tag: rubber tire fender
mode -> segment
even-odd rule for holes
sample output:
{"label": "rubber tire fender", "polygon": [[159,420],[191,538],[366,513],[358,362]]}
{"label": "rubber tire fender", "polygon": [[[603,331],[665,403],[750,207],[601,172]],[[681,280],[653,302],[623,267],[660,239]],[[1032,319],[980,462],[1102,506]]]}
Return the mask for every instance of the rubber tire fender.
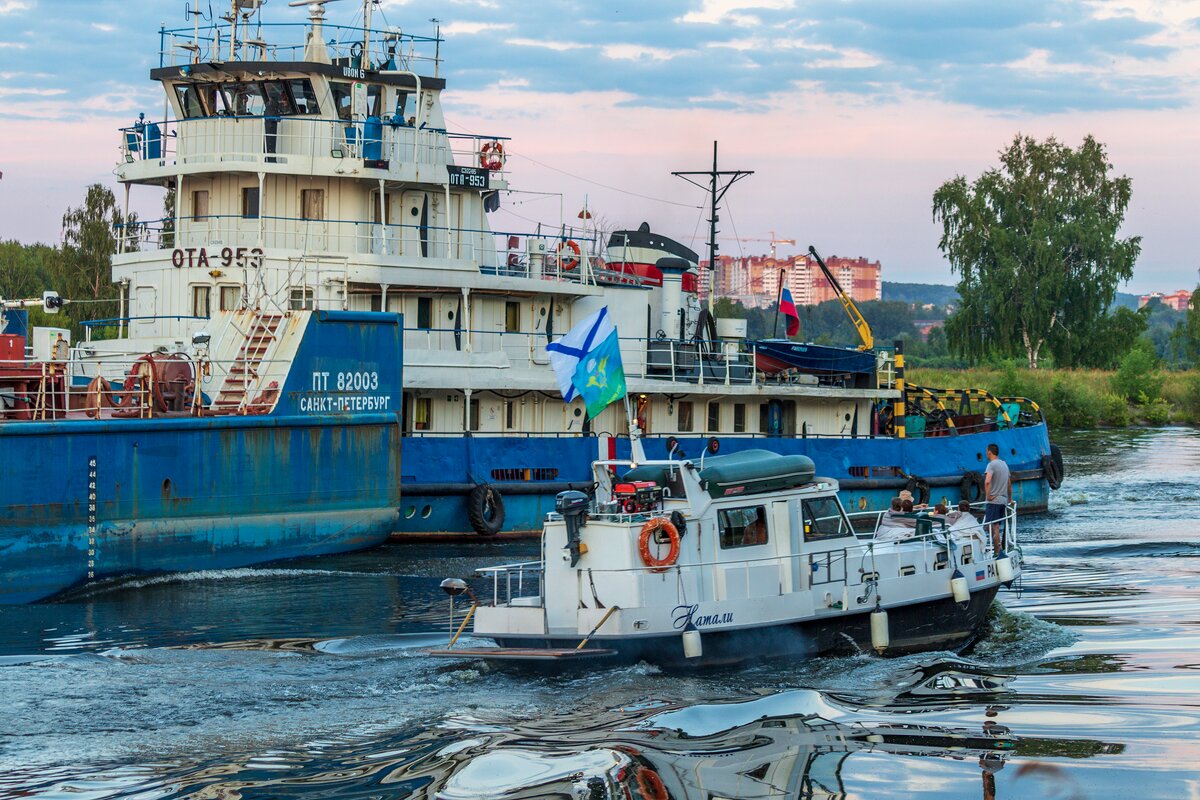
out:
{"label": "rubber tire fender", "polygon": [[964,473],[960,486],[960,498],[973,504],[984,500],[986,495],[984,475],[977,471],[972,470]]}
{"label": "rubber tire fender", "polygon": [[482,536],[493,536],[502,531],[505,517],[505,509],[503,499],[499,491],[491,485],[486,483],[475,486],[466,497],[468,519],[476,533]]}
{"label": "rubber tire fender", "polygon": [[1043,475],[1051,490],[1057,490],[1061,485],[1063,477],[1061,464],[1053,458],[1053,454],[1043,456],[1041,460],[1041,464]]}
{"label": "rubber tire fender", "polygon": [[929,485],[923,478],[915,477],[910,477],[906,485],[906,489],[914,494],[914,505],[927,505],[930,499],[931,490]]}
{"label": "rubber tire fender", "polygon": [[671,512],[669,519],[675,527],[680,538],[681,539],[687,534],[687,523],[686,518],[682,512],[677,510]]}
{"label": "rubber tire fender", "polygon": [[1065,468],[1061,451],[1059,447],[1055,444],[1050,444],[1050,457],[1056,465],[1057,471],[1058,485],[1050,487],[1057,490],[1065,478]]}

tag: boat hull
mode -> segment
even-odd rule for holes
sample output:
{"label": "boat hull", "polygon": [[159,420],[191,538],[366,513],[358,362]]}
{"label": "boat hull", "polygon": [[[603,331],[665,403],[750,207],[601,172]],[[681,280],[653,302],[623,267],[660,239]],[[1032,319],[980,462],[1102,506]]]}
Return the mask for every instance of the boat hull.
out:
{"label": "boat hull", "polygon": [[[470,532],[465,523],[468,494],[478,484],[487,483],[497,488],[505,502],[505,531],[540,532],[546,514],[553,511],[556,492],[591,484],[591,461],[596,458],[629,457],[629,440],[580,436],[554,437],[406,436],[403,443],[406,467],[403,483],[404,498],[397,536]],[[909,480],[905,475],[919,477],[929,485],[931,501],[959,502],[964,473],[986,469],[986,445],[995,441],[1013,473],[1013,497],[1021,514],[1046,511],[1051,490],[1042,472],[1041,459],[1051,451],[1045,424],[1017,428],[930,438],[806,438],[758,436],[717,436],[722,455],[748,449],[764,449],[784,455],[805,455],[815,462],[818,474],[837,479],[841,486],[840,499],[848,511],[883,511]],[[699,458],[709,440],[696,436],[677,436],[679,449],[690,458]],[[667,436],[648,436],[642,440],[648,458],[667,457]]]}
{"label": "boat hull", "polygon": [[[723,630],[705,629],[702,634],[703,654],[699,659],[685,659],[680,634],[632,638],[594,637],[588,645],[600,649],[617,651],[615,656],[606,658],[599,663],[644,661],[667,667],[697,667],[726,665],[767,658],[804,657],[871,650],[870,616],[869,612],[833,613],[826,617],[764,627]],[[957,604],[949,597],[888,609],[890,642],[885,654],[894,655],[933,650],[960,650],[968,646],[979,636],[999,587],[993,585],[973,593],[965,606]],[[501,648],[575,648],[581,637],[503,637],[494,639]]]}

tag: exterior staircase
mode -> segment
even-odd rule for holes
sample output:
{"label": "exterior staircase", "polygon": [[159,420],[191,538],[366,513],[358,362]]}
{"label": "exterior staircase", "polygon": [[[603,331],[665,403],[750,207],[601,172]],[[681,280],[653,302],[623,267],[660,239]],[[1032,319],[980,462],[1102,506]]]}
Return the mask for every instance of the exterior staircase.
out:
{"label": "exterior staircase", "polygon": [[250,396],[259,383],[259,370],[284,318],[282,314],[272,314],[254,312],[243,342],[225,377],[223,384],[216,398],[208,408],[211,415],[230,415],[246,413],[263,413],[251,407]]}

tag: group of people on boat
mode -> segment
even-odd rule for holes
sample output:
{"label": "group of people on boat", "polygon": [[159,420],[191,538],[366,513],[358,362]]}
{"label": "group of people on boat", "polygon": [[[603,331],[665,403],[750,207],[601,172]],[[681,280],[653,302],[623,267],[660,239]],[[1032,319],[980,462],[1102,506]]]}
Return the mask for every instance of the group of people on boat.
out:
{"label": "group of people on boat", "polygon": [[987,446],[988,465],[984,477],[985,496],[986,500],[982,524],[972,511],[970,502],[963,498],[952,511],[944,501],[931,506],[915,503],[913,493],[905,488],[891,501],[890,509],[881,516],[875,535],[875,541],[900,541],[916,535],[918,521],[923,518],[939,522],[951,529],[975,528],[981,524],[991,533],[994,549],[998,552],[1003,549],[1000,525],[1006,514],[1009,500],[1011,476],[1007,464],[999,456],[999,446],[993,443]]}

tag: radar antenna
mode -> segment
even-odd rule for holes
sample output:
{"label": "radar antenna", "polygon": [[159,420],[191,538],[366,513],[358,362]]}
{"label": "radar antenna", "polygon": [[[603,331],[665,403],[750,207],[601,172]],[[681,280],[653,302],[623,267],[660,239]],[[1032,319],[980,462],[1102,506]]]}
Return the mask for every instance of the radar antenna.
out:
{"label": "radar antenna", "polygon": [[328,51],[324,49],[323,35],[324,7],[328,2],[335,2],[339,0],[290,0],[289,7],[308,7],[311,28],[304,56],[305,60],[324,63],[328,63]]}

